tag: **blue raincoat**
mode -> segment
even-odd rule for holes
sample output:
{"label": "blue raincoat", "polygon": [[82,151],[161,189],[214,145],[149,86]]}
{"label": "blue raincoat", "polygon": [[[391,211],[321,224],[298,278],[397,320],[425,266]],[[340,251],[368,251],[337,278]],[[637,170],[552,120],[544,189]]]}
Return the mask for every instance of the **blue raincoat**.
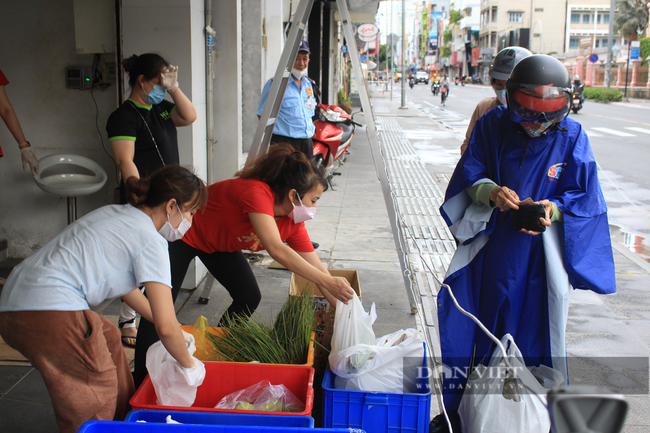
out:
{"label": "blue raincoat", "polygon": [[[490,111],[477,121],[468,148],[456,168],[448,187],[441,213],[459,243],[445,279],[462,307],[477,317],[498,339],[510,332],[529,366],[544,364],[561,371],[568,380],[564,337],[567,318],[570,288],[587,289],[602,294],[615,293],[614,265],[605,202],[597,176],[597,166],[587,137],[580,124],[569,118],[545,134],[536,138],[529,138],[518,125],[509,119],[507,107],[501,106]],[[445,407],[451,412],[457,410],[466,380],[465,374],[473,356],[473,365],[487,364],[493,349],[492,342],[471,320],[456,309],[445,287],[438,295],[438,312],[443,363],[445,367],[444,390]],[[554,222],[542,235],[533,236],[513,230],[511,217],[506,213],[473,202],[465,191],[468,187],[490,181],[514,190],[522,200],[529,197],[536,201],[547,199],[555,203],[563,214],[563,220]]]}

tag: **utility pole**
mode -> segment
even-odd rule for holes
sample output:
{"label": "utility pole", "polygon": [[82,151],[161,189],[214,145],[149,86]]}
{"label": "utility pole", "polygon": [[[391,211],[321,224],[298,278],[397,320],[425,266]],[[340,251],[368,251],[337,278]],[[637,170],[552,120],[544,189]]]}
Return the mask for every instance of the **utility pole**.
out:
{"label": "utility pole", "polygon": [[609,88],[611,80],[611,70],[613,58],[612,57],[613,30],[614,20],[614,16],[615,6],[616,0],[610,0],[609,23],[608,41],[607,48],[607,60],[605,68],[605,80],[604,84],[605,88]]}
{"label": "utility pole", "polygon": [[405,22],[406,24],[405,15],[406,12],[405,7],[405,0],[402,0],[402,35],[401,64],[401,73],[402,77],[401,82],[401,109],[406,109],[406,82],[406,72],[405,68],[406,54],[406,41]]}
{"label": "utility pole", "polygon": [[394,45],[393,31],[392,33],[393,27],[392,25],[393,21],[393,2],[390,2],[390,33],[389,38],[390,36],[391,52],[391,67],[389,76],[390,84],[390,101],[392,101],[394,74]]}

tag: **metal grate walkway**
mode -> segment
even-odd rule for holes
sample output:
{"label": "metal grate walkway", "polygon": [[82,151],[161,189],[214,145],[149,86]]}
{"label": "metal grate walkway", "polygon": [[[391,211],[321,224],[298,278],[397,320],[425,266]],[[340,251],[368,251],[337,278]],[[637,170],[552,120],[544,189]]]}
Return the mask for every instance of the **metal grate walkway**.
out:
{"label": "metal grate walkway", "polygon": [[[413,293],[417,302],[422,327],[437,362],[441,360],[437,317],[436,298],[440,286],[436,279],[442,281],[456,247],[455,242],[446,224],[439,213],[439,208],[444,199],[444,192],[440,190],[437,181],[427,170],[395,118],[386,116],[387,109],[381,101],[373,101],[373,111],[376,115],[376,122],[378,139],[397,214],[403,249],[407,257]],[[437,175],[446,184],[449,178],[445,175]]]}

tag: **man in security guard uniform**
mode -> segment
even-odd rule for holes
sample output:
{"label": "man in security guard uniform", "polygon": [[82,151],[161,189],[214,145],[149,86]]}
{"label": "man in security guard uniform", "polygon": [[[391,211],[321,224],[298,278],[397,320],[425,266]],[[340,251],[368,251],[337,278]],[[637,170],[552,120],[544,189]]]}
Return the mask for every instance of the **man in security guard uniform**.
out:
{"label": "man in security guard uniform", "polygon": [[[313,86],[311,81],[306,75],[310,57],[310,51],[308,43],[302,40],[291,74],[291,78],[287,86],[271,139],[271,143],[288,143],[298,150],[306,154],[310,160],[313,156],[312,136],[315,130],[312,119],[317,105]],[[271,78],[264,85],[257,112],[258,118],[261,116],[272,84]]]}

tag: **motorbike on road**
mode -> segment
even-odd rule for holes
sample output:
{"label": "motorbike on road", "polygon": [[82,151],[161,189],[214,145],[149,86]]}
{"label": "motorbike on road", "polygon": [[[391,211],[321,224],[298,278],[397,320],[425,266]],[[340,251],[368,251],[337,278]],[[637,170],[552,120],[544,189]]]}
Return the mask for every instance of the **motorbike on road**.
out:
{"label": "motorbike on road", "polygon": [[363,126],[359,123],[354,121],[351,116],[338,106],[318,104],[316,111],[317,118],[314,122],[315,132],[312,138],[313,144],[313,153],[315,161],[321,166],[325,168],[325,177],[332,188],[332,176],[340,174],[335,171],[346,161],[343,156],[349,147],[357,126]]}
{"label": "motorbike on road", "polygon": [[438,82],[433,82],[431,86],[431,90],[434,96],[437,96],[440,91],[440,83]]}
{"label": "motorbike on road", "polygon": [[572,83],[572,91],[573,89],[572,98],[572,102],[571,109],[574,113],[578,113],[579,110],[583,108],[583,96],[584,84],[580,84],[579,86],[574,86]]}
{"label": "motorbike on road", "polygon": [[409,87],[412,89],[413,88],[415,84],[415,80],[414,77],[410,77],[409,82]]}
{"label": "motorbike on road", "polygon": [[455,79],[455,83],[456,87],[458,85],[460,80],[459,79],[457,76]]}

